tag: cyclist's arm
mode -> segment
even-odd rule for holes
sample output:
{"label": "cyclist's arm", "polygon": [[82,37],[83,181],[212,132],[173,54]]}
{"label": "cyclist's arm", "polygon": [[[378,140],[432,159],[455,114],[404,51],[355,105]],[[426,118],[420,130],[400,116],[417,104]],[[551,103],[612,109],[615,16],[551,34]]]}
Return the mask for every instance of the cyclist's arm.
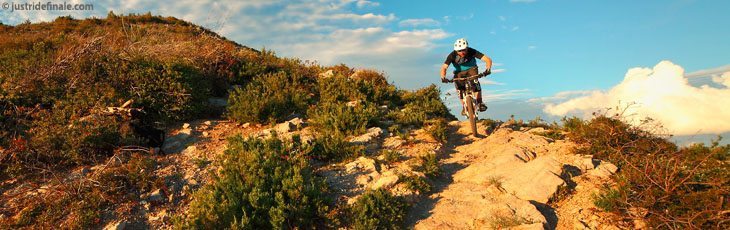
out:
{"label": "cyclist's arm", "polygon": [[480,59],[486,63],[486,67],[485,71],[487,70],[491,70],[492,66],[492,62],[491,58],[486,55],[483,55],[485,56],[481,56],[483,57]]}
{"label": "cyclist's arm", "polygon": [[449,65],[450,64],[443,64],[441,68],[440,73],[441,78],[445,78],[447,69],[448,69]]}

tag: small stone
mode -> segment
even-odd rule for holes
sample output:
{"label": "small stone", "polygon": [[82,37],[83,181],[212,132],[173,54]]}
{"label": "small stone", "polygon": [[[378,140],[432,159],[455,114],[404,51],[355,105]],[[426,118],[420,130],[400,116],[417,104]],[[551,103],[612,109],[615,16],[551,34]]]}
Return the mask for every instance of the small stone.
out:
{"label": "small stone", "polygon": [[163,195],[161,190],[159,188],[151,193],[147,199],[147,201],[152,202],[160,202],[164,201]]}
{"label": "small stone", "polygon": [[210,134],[206,131],[205,131],[203,132],[202,133],[203,137],[208,137],[209,135]]}
{"label": "small stone", "polygon": [[110,223],[104,227],[104,230],[121,230],[125,229],[128,224],[127,221],[122,220],[120,221]]}
{"label": "small stone", "polygon": [[211,126],[212,124],[212,122],[210,121],[205,121],[204,124],[208,126]]}
{"label": "small stone", "polygon": [[385,188],[389,188],[396,184],[398,182],[399,178],[393,171],[388,171],[384,173],[383,173],[381,177],[375,182],[373,183],[372,188],[372,189]]}
{"label": "small stone", "polygon": [[355,107],[359,105],[360,101],[356,100],[355,101],[351,101],[346,103],[346,106],[351,107]]}
{"label": "small stone", "polygon": [[[188,136],[192,134],[192,129],[188,128],[185,128],[181,130],[177,133],[183,135],[182,138],[187,138],[187,136]],[[184,135],[188,135],[186,136]]]}
{"label": "small stone", "polygon": [[182,127],[184,129],[188,129],[190,126],[190,124],[188,123],[184,123]]}
{"label": "small stone", "polygon": [[44,194],[49,191],[49,186],[45,185],[43,186],[42,186],[38,189],[37,190],[38,193],[43,194]]}
{"label": "small stone", "polygon": [[298,127],[301,127],[305,125],[305,123],[302,118],[297,117],[295,118],[294,118],[288,121],[289,122]]}
{"label": "small stone", "polygon": [[294,130],[296,130],[297,126],[292,123],[288,121],[276,125],[276,127],[274,129],[277,131],[276,132],[281,134],[290,132]]}
{"label": "small stone", "polygon": [[250,125],[250,123],[244,123],[242,126],[242,128],[248,128]]}
{"label": "small stone", "polygon": [[195,145],[190,145],[192,146],[188,146],[184,151],[183,149],[182,154],[187,155],[194,155],[197,151],[197,149]]}
{"label": "small stone", "polygon": [[189,179],[187,182],[187,184],[192,185],[198,185],[198,184],[197,180],[193,179]]}
{"label": "small stone", "polygon": [[600,163],[595,169],[588,172],[589,175],[595,177],[603,179],[609,178],[612,175],[618,170],[617,166],[614,165],[608,162],[604,162],[606,161]]}

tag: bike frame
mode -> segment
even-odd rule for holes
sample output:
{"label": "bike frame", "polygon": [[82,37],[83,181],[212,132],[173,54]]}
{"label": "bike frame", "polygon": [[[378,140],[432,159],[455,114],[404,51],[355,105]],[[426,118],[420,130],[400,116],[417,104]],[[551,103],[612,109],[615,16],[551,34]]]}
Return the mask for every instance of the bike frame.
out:
{"label": "bike frame", "polygon": [[477,97],[477,92],[473,89],[471,84],[467,81],[471,81],[477,79],[483,75],[480,74],[471,76],[459,78],[454,77],[450,82],[459,81],[465,81],[465,90],[460,90],[459,92],[462,102],[463,109],[467,112],[467,118],[469,119],[470,125],[472,131],[472,135],[476,137],[479,135],[477,134],[476,121],[478,120]]}
{"label": "bike frame", "polygon": [[[469,77],[457,78],[455,77],[454,79],[450,80],[450,82],[459,81],[465,81],[465,90],[459,92],[462,103],[463,109],[466,110],[468,109],[464,106],[468,106],[467,103],[467,96],[471,96],[473,105],[476,106],[476,104],[477,92],[470,86],[472,85],[467,82],[471,80],[477,79],[481,76],[479,75],[474,75]],[[478,110],[473,111],[478,118]]]}

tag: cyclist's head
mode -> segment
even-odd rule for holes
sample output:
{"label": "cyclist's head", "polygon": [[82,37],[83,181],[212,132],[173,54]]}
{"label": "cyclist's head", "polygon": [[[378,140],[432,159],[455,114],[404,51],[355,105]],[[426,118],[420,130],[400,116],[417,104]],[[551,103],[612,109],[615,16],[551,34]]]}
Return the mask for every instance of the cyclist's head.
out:
{"label": "cyclist's head", "polygon": [[454,44],[454,50],[458,52],[458,51],[462,50],[466,50],[464,49],[468,48],[468,43],[466,39],[462,38],[461,38],[457,40],[456,40]]}

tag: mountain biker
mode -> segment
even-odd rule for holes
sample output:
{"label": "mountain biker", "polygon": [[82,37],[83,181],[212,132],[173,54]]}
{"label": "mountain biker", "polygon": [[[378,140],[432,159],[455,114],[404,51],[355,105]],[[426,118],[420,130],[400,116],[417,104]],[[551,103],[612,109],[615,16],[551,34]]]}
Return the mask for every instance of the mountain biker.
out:
{"label": "mountain biker", "polygon": [[[486,63],[484,75],[491,73],[492,61],[490,57],[468,46],[467,39],[461,38],[455,41],[454,46],[454,50],[448,55],[441,68],[440,73],[442,82],[448,82],[446,78],[446,71],[451,63],[455,69],[454,73],[456,77],[466,77],[479,74],[476,59],[478,58]],[[479,111],[487,111],[487,106],[483,103],[481,89],[478,79],[468,82],[472,88],[477,92],[477,102]],[[456,88],[459,93],[459,98],[462,104],[462,109],[461,114],[465,116],[466,114],[463,108],[464,108],[461,91],[466,89],[465,85],[467,82],[463,81],[454,81]]]}

